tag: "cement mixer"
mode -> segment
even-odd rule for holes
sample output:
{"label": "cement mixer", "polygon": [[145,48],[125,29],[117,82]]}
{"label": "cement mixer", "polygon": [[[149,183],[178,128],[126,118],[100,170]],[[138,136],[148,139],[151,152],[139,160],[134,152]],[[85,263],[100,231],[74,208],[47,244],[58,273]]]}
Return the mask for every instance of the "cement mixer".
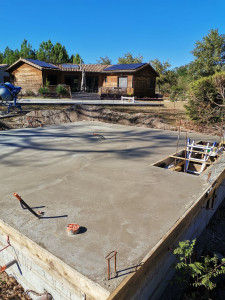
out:
{"label": "cement mixer", "polygon": [[3,104],[8,106],[8,112],[9,114],[11,107],[15,108],[15,107],[19,108],[22,113],[22,109],[20,104],[17,104],[17,96],[19,92],[20,92],[22,88],[20,87],[16,87],[10,83],[8,82],[4,83],[1,83],[0,86],[0,99],[1,99]]}

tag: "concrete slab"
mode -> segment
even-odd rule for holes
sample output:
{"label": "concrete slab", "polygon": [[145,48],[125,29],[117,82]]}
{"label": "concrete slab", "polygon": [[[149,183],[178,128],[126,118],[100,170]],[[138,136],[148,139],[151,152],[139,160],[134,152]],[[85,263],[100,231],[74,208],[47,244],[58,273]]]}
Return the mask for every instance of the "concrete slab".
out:
{"label": "concrete slab", "polygon": [[[173,132],[125,126],[95,122],[79,122],[59,126],[14,130],[0,132],[0,170],[0,219],[7,223],[69,265],[110,292],[116,288],[121,282],[140,262],[202,193],[206,187],[206,179],[188,174],[174,172],[153,166],[155,162],[169,155],[176,151],[177,133]],[[117,250],[118,254],[117,259],[118,278],[107,281],[107,262],[104,257],[113,250]],[[45,207],[40,209],[45,211],[44,218],[39,220],[26,210],[22,210],[12,193],[18,192],[31,207]],[[66,232],[67,223],[78,223],[82,228],[81,233],[75,236],[68,236]],[[203,136],[206,140],[219,141],[219,138]],[[184,135],[181,134],[180,148],[184,148]],[[190,138],[202,139],[202,136],[191,134]],[[93,132],[102,134],[105,139],[94,136]]]}

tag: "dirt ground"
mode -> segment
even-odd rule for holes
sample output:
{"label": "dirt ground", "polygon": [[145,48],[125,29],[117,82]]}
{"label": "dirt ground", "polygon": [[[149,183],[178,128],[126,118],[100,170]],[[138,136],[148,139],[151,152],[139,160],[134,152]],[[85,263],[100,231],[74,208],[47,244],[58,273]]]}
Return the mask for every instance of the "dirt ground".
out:
{"label": "dirt ground", "polygon": [[0,299],[5,300],[5,299],[20,300],[18,299],[25,300],[29,300],[31,299],[26,293],[21,285],[19,284],[18,283],[15,278],[10,276],[5,272],[1,273],[0,274]]}
{"label": "dirt ground", "polygon": [[124,106],[106,106],[76,105],[72,106],[48,105],[33,105],[31,106],[27,105],[23,106],[23,113],[12,113],[9,115],[5,115],[6,108],[0,106],[0,130],[29,127],[37,127],[84,120],[92,120],[125,125],[145,127],[168,130],[177,131],[179,127],[181,131],[195,132],[200,133],[214,135],[220,135],[221,131],[221,124],[208,125],[206,124],[202,125],[196,124],[189,120],[186,115],[184,106],[186,102],[168,102],[164,102],[164,107],[136,106],[122,107]]}

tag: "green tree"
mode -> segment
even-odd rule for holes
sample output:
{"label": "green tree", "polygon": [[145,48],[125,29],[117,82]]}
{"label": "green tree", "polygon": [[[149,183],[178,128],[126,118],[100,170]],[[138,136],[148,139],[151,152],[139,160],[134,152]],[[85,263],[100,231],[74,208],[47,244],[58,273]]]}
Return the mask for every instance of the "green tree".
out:
{"label": "green tree", "polygon": [[190,84],[192,80],[189,74],[189,65],[186,65],[182,66],[175,68],[174,69],[175,72],[177,77],[177,88],[178,88],[184,93],[182,94],[187,93],[188,90],[190,86]]}
{"label": "green tree", "polygon": [[171,87],[177,84],[177,76],[175,71],[173,70],[169,70],[169,69],[171,66],[168,61],[164,62],[160,62],[159,59],[154,59],[156,60],[150,60],[150,63],[159,75],[159,76],[156,81],[159,90],[160,90],[164,93],[168,93],[169,95]]}
{"label": "green tree", "polygon": [[107,65],[111,65],[112,64],[112,60],[108,58],[110,57],[106,56],[104,57],[100,57],[99,61],[98,59],[97,62],[98,64]]}
{"label": "green tree", "polygon": [[69,57],[66,49],[64,45],[63,47],[60,43],[57,42],[52,48],[52,50],[50,54],[50,62],[55,63],[67,63],[69,61]]}
{"label": "green tree", "polygon": [[225,64],[225,34],[219,34],[218,29],[212,30],[209,31],[208,36],[203,37],[203,41],[198,41],[195,43],[195,47],[192,53],[196,59],[190,64],[190,74],[195,78],[199,78],[203,76],[207,76],[212,75],[216,72],[220,72]]}
{"label": "green tree", "polygon": [[32,49],[32,45],[28,43],[26,39],[25,38],[21,45],[21,49],[19,53],[20,57],[22,58],[26,58],[35,59],[36,57],[35,50]]}
{"label": "green tree", "polygon": [[13,57],[14,55],[14,62],[18,60],[20,57],[20,53],[18,49],[17,48],[14,52]]}
{"label": "green tree", "polygon": [[3,54],[4,53],[0,52],[0,64],[4,63],[3,62]]}
{"label": "green tree", "polygon": [[160,62],[160,60],[156,58],[155,60],[150,60],[150,63],[152,66],[156,71],[159,75],[164,75],[168,70],[171,66],[169,62],[168,61],[164,62]]}
{"label": "green tree", "polygon": [[189,75],[188,72],[189,65],[182,65],[182,66],[174,68],[175,73],[176,71],[177,76],[182,77],[187,77]]}
{"label": "green tree", "polygon": [[52,58],[53,51],[53,47],[54,47],[50,39],[46,42],[42,41],[44,42],[41,43],[37,52],[37,59],[43,61],[47,62],[51,62]]}
{"label": "green tree", "polygon": [[8,47],[6,47],[4,52],[3,55],[3,63],[11,65],[12,64],[18,59],[19,59],[19,51],[17,49],[14,51]]}
{"label": "green tree", "polygon": [[125,64],[138,63],[142,63],[143,59],[143,55],[142,57],[139,53],[138,56],[134,57],[133,56],[130,52],[126,52],[128,53],[124,54],[124,57],[119,57],[118,60],[118,64]]}
{"label": "green tree", "polygon": [[80,62],[83,63],[84,63],[84,62],[80,55],[78,53],[75,55],[72,54],[69,61],[70,62],[74,64],[80,64]]}

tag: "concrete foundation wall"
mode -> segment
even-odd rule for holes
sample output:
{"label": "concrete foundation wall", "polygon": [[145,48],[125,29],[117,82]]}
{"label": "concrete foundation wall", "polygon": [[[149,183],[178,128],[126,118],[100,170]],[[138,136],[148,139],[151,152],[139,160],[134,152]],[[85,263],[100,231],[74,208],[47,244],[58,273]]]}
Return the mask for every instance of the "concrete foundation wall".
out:
{"label": "concrete foundation wall", "polygon": [[[42,268],[37,265],[33,260],[23,254],[21,250],[10,247],[2,252],[0,258],[0,265],[4,265],[5,263],[17,258],[21,270],[21,274],[19,268],[16,264],[7,269],[8,274],[16,278],[18,282],[22,285],[25,290],[32,290],[38,293],[43,293],[46,291],[52,295],[55,300],[62,299],[70,299],[76,300],[85,299],[85,293],[84,297],[75,294],[67,287],[61,282],[57,280]],[[3,246],[4,241],[1,235],[1,246]],[[29,296],[31,297],[35,294],[29,292]]]}
{"label": "concrete foundation wall", "polygon": [[[202,196],[178,221],[146,257],[143,261],[143,264],[136,273],[127,277],[115,291],[110,295],[109,299],[117,300],[134,299],[143,300],[148,299],[155,300],[159,299],[164,289],[174,274],[173,264],[177,261],[173,253],[173,248],[177,246],[178,242],[184,240],[189,240],[198,238],[218,208],[225,198],[225,172],[223,172],[215,182],[205,192]],[[206,204],[208,200],[212,198],[216,188],[216,196],[215,196],[213,209],[206,209]]]}
{"label": "concrete foundation wall", "polygon": [[24,288],[25,290],[29,289],[39,293],[42,293],[46,291],[52,295],[54,300],[90,300],[97,299],[102,300],[107,298],[109,294],[107,291],[79,273],[45,250],[6,224],[2,221],[0,221],[0,250],[6,246],[7,235],[9,235],[11,246],[0,252],[0,265],[2,266],[14,259],[18,261],[19,267],[15,264],[6,270],[8,274],[14,276],[17,280]]}

